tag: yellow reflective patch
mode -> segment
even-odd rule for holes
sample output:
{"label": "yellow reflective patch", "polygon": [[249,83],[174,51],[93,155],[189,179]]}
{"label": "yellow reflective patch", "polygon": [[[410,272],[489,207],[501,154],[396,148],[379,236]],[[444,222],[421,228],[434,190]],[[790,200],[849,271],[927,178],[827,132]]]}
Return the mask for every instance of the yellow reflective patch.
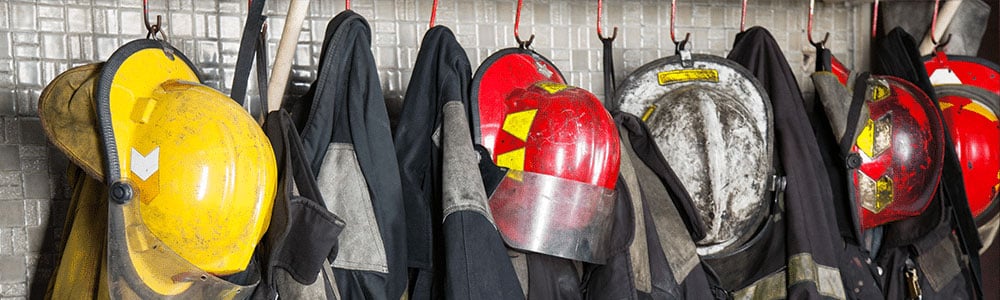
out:
{"label": "yellow reflective patch", "polygon": [[886,98],[890,95],[890,91],[888,86],[879,84],[880,85],[875,85],[872,89],[872,95],[871,101],[874,102],[882,100]]}
{"label": "yellow reflective patch", "polygon": [[882,176],[879,180],[875,181],[862,172],[859,172],[859,191],[862,202],[862,207],[874,213],[878,214],[893,202],[893,196],[892,179],[888,176]]}
{"label": "yellow reflective patch", "polygon": [[507,178],[513,179],[514,180],[518,182],[523,182],[524,180],[523,176],[523,172],[515,170],[512,170],[507,172]]}
{"label": "yellow reflective patch", "polygon": [[653,112],[657,109],[657,105],[653,104],[654,105],[650,105],[644,112],[641,119],[644,122],[648,120],[651,116]]}
{"label": "yellow reflective patch", "polygon": [[945,110],[954,106],[953,104],[946,102],[940,102],[939,104],[940,108],[942,111]]}
{"label": "yellow reflective patch", "polygon": [[885,115],[877,121],[867,120],[866,125],[859,136],[857,137],[856,144],[868,157],[875,158],[891,147],[892,121],[891,115]]}
{"label": "yellow reflective patch", "polygon": [[659,85],[665,85],[671,83],[694,81],[719,82],[719,77],[718,70],[710,69],[684,69],[682,70],[676,70],[660,72],[657,75]]}
{"label": "yellow reflective patch", "polygon": [[504,153],[497,156],[497,166],[505,167],[512,170],[523,171],[524,167],[525,149],[524,147]]}
{"label": "yellow reflective patch", "polygon": [[559,92],[567,88],[568,86],[564,84],[557,83],[551,82],[542,82],[535,85],[547,91],[551,94],[554,94]]}
{"label": "yellow reflective patch", "polygon": [[878,212],[886,208],[889,204],[893,202],[893,196],[892,179],[887,176],[882,176],[876,183],[875,203],[874,204],[875,211]]}
{"label": "yellow reflective patch", "polygon": [[501,128],[506,132],[518,138],[522,141],[526,141],[529,132],[534,119],[537,113],[537,109],[533,109],[512,113],[507,115]]}
{"label": "yellow reflective patch", "polygon": [[874,157],[873,151],[874,137],[874,124],[873,120],[869,119],[859,135],[856,140],[856,144],[858,148],[862,151],[869,157]]}
{"label": "yellow reflective patch", "polygon": [[894,201],[893,194],[892,179],[887,175],[883,176],[877,181],[872,179],[862,172],[859,172],[859,178],[858,182],[859,194],[862,203],[862,207],[874,213],[878,214]]}
{"label": "yellow reflective patch", "polygon": [[975,101],[973,101],[963,107],[963,109],[971,111],[981,115],[987,119],[992,122],[997,122],[998,120],[997,115],[993,111],[979,103]]}

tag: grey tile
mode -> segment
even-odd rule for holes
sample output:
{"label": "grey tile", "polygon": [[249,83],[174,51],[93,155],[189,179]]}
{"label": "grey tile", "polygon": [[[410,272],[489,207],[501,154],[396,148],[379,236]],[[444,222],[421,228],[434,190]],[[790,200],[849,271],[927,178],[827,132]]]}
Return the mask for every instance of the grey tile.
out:
{"label": "grey tile", "polygon": [[0,200],[15,199],[22,199],[23,191],[22,187],[21,172],[8,172],[0,171]]}
{"label": "grey tile", "polygon": [[26,157],[21,159],[21,171],[25,173],[48,173],[48,160],[43,157],[39,158],[31,157]]}
{"label": "grey tile", "polygon": [[12,54],[11,49],[12,49],[11,44],[10,33],[4,32],[0,32],[0,58],[10,58]]}
{"label": "grey tile", "polygon": [[12,250],[11,250],[13,254],[23,254],[27,252],[28,248],[28,238],[27,233],[24,227],[19,227],[17,228],[12,228]]}
{"label": "grey tile", "polygon": [[16,145],[0,145],[0,171],[15,171],[20,170],[20,158],[18,149],[20,148]]}
{"label": "grey tile", "polygon": [[24,256],[16,255],[8,255],[4,256],[0,256],[0,283],[17,283],[24,282],[24,278],[26,274],[26,269]]}
{"label": "grey tile", "polygon": [[39,118],[21,118],[21,133],[22,140],[20,141],[24,144],[38,145],[45,144],[46,140],[46,137],[41,125]]}
{"label": "grey tile", "polygon": [[42,172],[42,173],[24,174],[24,194],[26,198],[37,199],[48,199],[52,197],[50,174]]}
{"label": "grey tile", "polygon": [[37,101],[40,95],[40,85],[36,87],[31,87],[26,84],[26,87],[17,90],[16,96],[17,102],[16,106],[18,116],[27,116],[25,117],[37,116]]}
{"label": "grey tile", "polygon": [[6,228],[0,227],[0,256],[13,254],[12,234],[13,228]]}
{"label": "grey tile", "polygon": [[13,91],[0,91],[0,116],[12,116],[16,114],[16,103]]}
{"label": "grey tile", "polygon": [[35,5],[27,3],[12,3],[12,13],[11,24],[14,29],[27,30],[35,30],[36,9]]}
{"label": "grey tile", "polygon": [[4,200],[0,202],[0,227],[23,227],[25,223],[24,202],[19,200]]}
{"label": "grey tile", "polygon": [[7,144],[16,144],[20,143],[20,122],[14,117],[6,117],[0,116],[0,122],[3,122],[2,135],[3,139],[0,143]]}
{"label": "grey tile", "polygon": [[78,33],[88,33],[93,32],[92,9],[79,7],[68,8],[67,28],[69,32]]}
{"label": "grey tile", "polygon": [[29,158],[45,159],[47,155],[47,145],[43,144],[32,144],[22,143],[19,149],[19,155],[22,159]]}
{"label": "grey tile", "polygon": [[27,283],[4,283],[0,285],[0,296],[5,297],[27,296]]}
{"label": "grey tile", "polygon": [[53,239],[51,232],[48,228],[39,226],[37,227],[27,227],[26,230],[27,233],[28,253],[45,253],[55,251],[55,245],[57,240]]}

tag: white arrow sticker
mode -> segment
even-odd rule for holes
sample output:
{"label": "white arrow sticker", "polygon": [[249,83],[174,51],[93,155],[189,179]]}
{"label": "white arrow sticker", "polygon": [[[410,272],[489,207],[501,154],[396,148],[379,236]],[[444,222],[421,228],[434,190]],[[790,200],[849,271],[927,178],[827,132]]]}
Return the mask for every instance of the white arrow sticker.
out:
{"label": "white arrow sticker", "polygon": [[961,80],[950,69],[944,68],[935,70],[929,78],[933,85],[952,84],[962,84]]}
{"label": "white arrow sticker", "polygon": [[131,152],[131,171],[141,179],[144,181],[158,171],[158,167],[159,147],[156,147],[146,155],[143,155],[133,148]]}

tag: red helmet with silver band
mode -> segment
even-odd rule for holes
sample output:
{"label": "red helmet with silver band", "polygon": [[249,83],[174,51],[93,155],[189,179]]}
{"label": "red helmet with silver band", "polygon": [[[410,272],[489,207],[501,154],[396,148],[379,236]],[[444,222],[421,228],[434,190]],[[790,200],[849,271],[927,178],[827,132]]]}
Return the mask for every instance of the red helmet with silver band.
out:
{"label": "red helmet with silver band", "polygon": [[482,145],[489,150],[496,165],[510,169],[488,201],[499,231],[508,245],[513,248],[577,260],[602,263],[606,258],[615,193],[614,189],[618,175],[620,149],[616,127],[610,115],[595,96],[585,90],[565,85],[557,69],[547,60],[530,50],[507,49],[494,54],[480,67],[473,81],[473,95]]}

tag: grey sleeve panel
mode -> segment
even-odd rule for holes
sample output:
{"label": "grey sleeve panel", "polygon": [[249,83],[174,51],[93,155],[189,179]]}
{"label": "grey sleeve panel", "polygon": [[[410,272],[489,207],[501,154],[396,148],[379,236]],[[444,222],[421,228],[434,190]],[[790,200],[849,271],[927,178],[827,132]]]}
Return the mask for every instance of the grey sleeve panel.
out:
{"label": "grey sleeve panel", "polygon": [[337,268],[388,273],[388,268],[386,252],[373,209],[371,196],[356,157],[353,145],[344,143],[330,143],[324,159],[317,180],[319,187],[327,208],[335,214],[344,218],[346,225],[339,237],[340,248],[333,266]]}
{"label": "grey sleeve panel", "polygon": [[916,259],[927,280],[935,291],[940,291],[957,276],[962,272],[958,244],[950,234],[940,240],[937,244],[927,251],[919,255]]}
{"label": "grey sleeve panel", "polygon": [[473,148],[464,106],[460,101],[451,101],[443,105],[443,164],[442,169],[443,183],[443,216],[441,223],[452,213],[458,211],[474,211],[482,215],[496,226],[488,206],[485,190],[478,167],[478,155]]}
{"label": "grey sleeve panel", "polygon": [[817,93],[828,118],[835,137],[837,138],[838,142],[842,139],[846,129],[847,115],[849,113],[852,98],[847,87],[841,84],[835,74],[828,72],[816,72],[811,76]]}
{"label": "grey sleeve panel", "polygon": [[[622,149],[632,164],[639,182],[642,194],[648,200],[647,205],[655,221],[653,225],[658,233],[658,238],[675,280],[679,283],[683,283],[689,274],[700,262],[696,252],[696,248],[679,213],[673,205],[671,198],[659,177],[636,156],[626,134],[621,140],[626,144]],[[623,133],[626,129],[620,129]]]}
{"label": "grey sleeve panel", "polygon": [[[636,290],[646,293],[650,293],[652,289],[652,282],[649,261],[649,255],[642,201],[643,194],[631,160],[631,156],[620,159],[620,171],[625,184],[629,192],[632,203],[634,220],[634,237],[629,247],[629,256],[632,267],[634,279],[634,283]],[[631,151],[630,146],[623,141],[628,137],[625,136],[620,147],[623,151]]]}

